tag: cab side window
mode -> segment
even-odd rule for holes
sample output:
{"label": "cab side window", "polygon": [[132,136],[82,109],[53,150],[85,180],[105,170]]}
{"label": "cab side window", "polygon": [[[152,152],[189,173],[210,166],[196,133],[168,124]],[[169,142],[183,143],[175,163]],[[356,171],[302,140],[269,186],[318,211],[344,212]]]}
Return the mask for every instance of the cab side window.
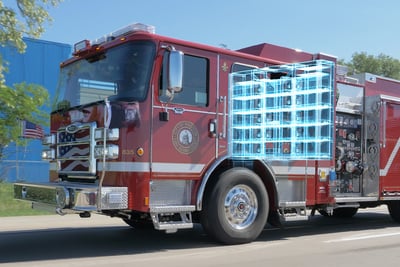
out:
{"label": "cab side window", "polygon": [[167,89],[168,84],[167,79],[167,75],[168,51],[164,55],[162,71],[160,79],[159,97],[161,102],[168,102],[172,103],[196,106],[208,106],[209,92],[209,61],[205,58],[188,55],[184,55],[183,74],[183,87],[181,92],[172,95]]}
{"label": "cab side window", "polygon": [[255,69],[258,67],[247,65],[246,65],[238,63],[234,63],[232,66],[232,68],[231,72],[235,72],[249,70]]}
{"label": "cab side window", "polygon": [[[247,65],[239,63],[234,63],[231,68],[231,72],[237,72],[250,70],[254,69],[258,69],[257,68],[256,66]],[[237,82],[241,80],[237,80],[238,78],[238,76],[234,76],[234,82]]]}

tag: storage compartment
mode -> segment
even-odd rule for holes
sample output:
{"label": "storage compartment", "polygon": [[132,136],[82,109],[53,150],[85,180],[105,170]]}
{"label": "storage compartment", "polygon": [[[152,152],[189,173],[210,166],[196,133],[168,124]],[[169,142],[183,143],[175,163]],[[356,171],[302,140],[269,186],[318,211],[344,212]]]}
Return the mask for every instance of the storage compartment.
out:
{"label": "storage compartment", "polygon": [[360,193],[360,183],[363,171],[362,156],[362,139],[361,141],[362,133],[362,120],[361,115],[341,113],[339,111],[336,115],[336,175],[337,179],[335,192],[338,194],[345,193]]}

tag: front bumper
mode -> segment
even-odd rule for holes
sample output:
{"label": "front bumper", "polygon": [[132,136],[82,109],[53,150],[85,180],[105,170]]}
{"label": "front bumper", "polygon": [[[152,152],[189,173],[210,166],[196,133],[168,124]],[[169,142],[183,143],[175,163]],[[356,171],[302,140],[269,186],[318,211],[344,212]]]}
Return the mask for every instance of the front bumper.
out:
{"label": "front bumper", "polygon": [[82,184],[63,182],[57,183],[42,183],[38,184],[28,183],[14,183],[14,198],[32,202],[34,208],[50,210],[53,210],[58,213],[94,211],[109,210],[122,210],[128,208],[128,191],[127,187],[111,187],[103,186],[101,189],[101,195],[99,198],[99,186],[92,184]]}

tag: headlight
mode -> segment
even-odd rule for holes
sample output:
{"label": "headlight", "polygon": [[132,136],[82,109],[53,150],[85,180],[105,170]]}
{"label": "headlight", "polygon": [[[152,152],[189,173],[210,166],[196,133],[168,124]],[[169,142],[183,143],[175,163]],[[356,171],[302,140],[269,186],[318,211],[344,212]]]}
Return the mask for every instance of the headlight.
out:
{"label": "headlight", "polygon": [[56,135],[54,134],[49,134],[51,135],[47,135],[43,137],[42,142],[43,145],[55,145],[56,141]]}
{"label": "headlight", "polygon": [[94,153],[95,158],[100,159],[104,157],[104,154],[106,159],[114,159],[118,158],[119,152],[119,148],[117,145],[109,144],[104,147],[104,145],[99,145],[95,146]]}
{"label": "headlight", "polygon": [[55,150],[53,149],[44,149],[42,152],[42,159],[45,160],[54,160],[55,158]]}
{"label": "headlight", "polygon": [[110,129],[101,128],[97,128],[95,131],[95,139],[96,141],[100,141],[104,140],[104,132],[106,132],[106,140],[113,141],[115,141],[119,139],[119,130],[118,128]]}

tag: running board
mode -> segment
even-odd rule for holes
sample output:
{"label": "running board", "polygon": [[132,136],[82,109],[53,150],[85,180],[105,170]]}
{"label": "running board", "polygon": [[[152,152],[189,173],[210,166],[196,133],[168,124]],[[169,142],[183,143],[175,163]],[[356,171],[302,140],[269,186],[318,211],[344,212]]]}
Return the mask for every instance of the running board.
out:
{"label": "running board", "polygon": [[279,213],[281,221],[285,222],[294,221],[305,221],[309,220],[309,215],[307,215],[307,212],[306,203],[302,201],[296,201],[294,202],[280,202],[279,205],[280,206]]}
{"label": "running board", "polygon": [[337,203],[343,203],[360,202],[374,202],[378,200],[378,197],[335,197],[336,204]]}
{"label": "running board", "polygon": [[153,223],[156,230],[164,230],[168,233],[175,233],[179,229],[184,229],[193,228],[192,216],[191,212],[196,210],[194,205],[189,205],[187,206],[154,206],[150,208],[150,212]]}

